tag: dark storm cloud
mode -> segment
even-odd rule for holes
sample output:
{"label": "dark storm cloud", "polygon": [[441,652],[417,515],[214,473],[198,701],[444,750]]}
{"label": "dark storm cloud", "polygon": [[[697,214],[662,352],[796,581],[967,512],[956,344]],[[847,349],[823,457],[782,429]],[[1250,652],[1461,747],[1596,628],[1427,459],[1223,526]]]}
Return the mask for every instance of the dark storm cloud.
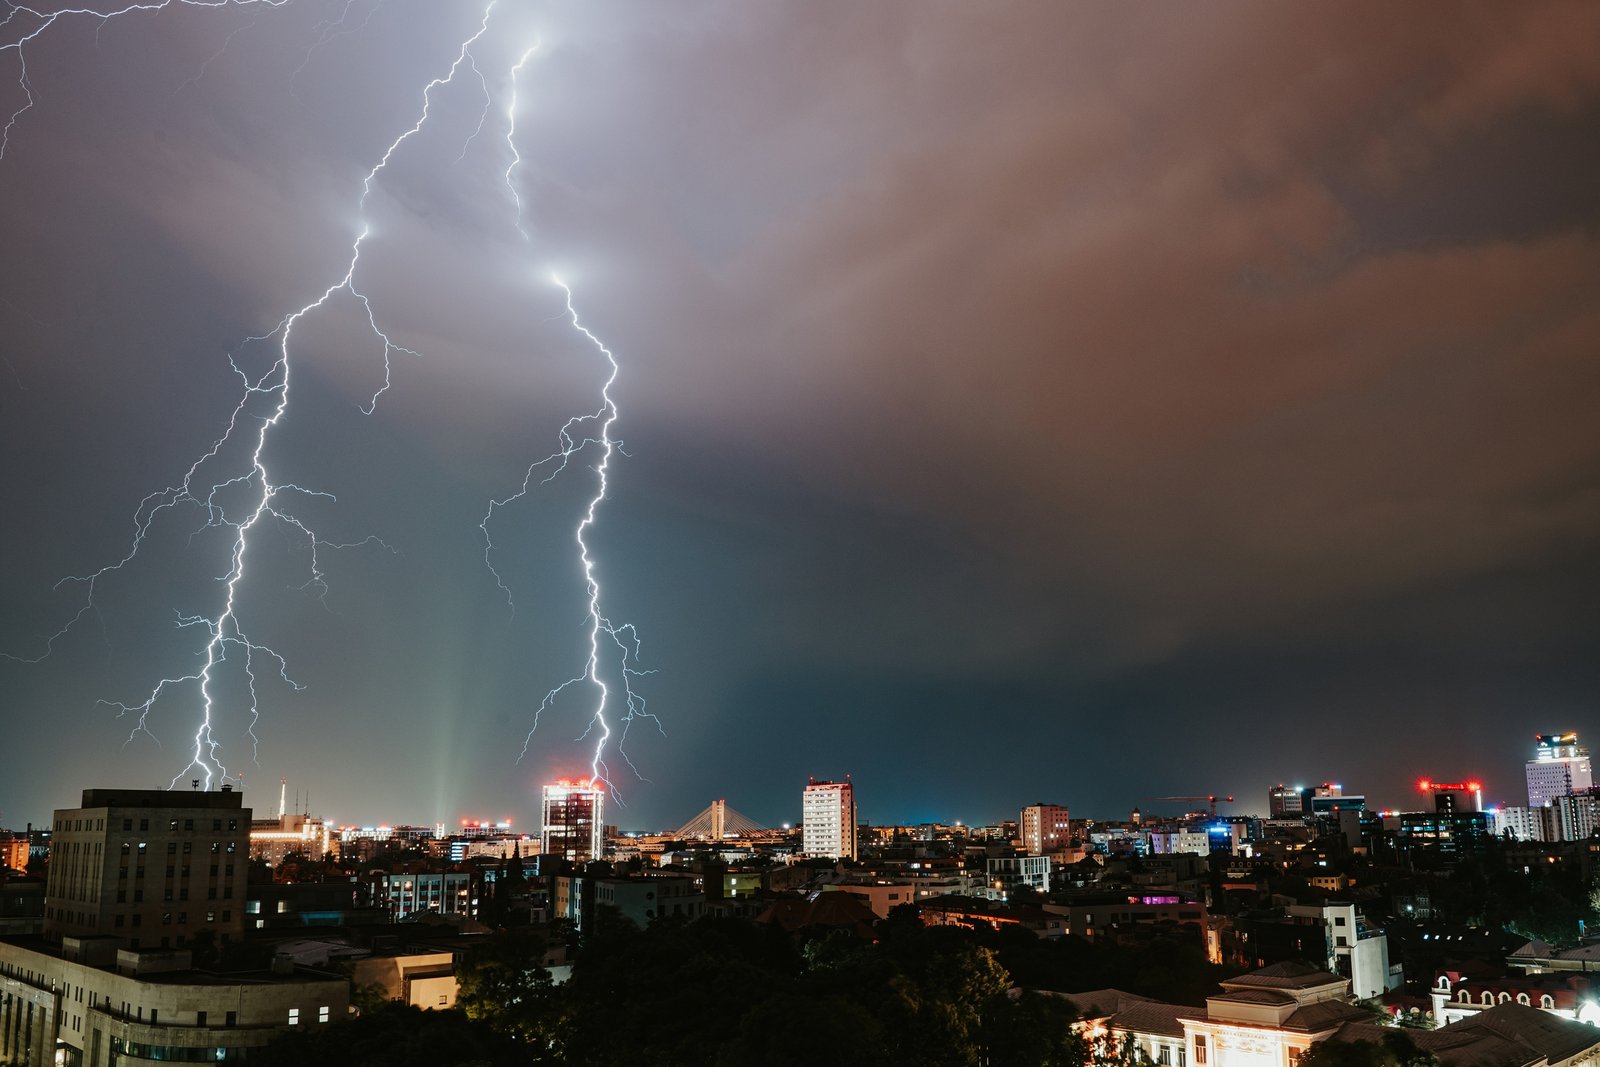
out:
{"label": "dark storm cloud", "polygon": [[[309,690],[273,699],[260,775],[291,761],[347,817],[429,818],[492,808],[573,760],[564,722],[522,765],[508,766],[544,687],[567,676],[578,614],[565,543],[571,493],[508,514],[502,561],[526,600],[511,618],[483,567],[474,524],[593,385],[593,363],[561,324],[543,272],[557,266],[574,285],[586,319],[625,359],[618,391],[629,449],[598,532],[622,616],[639,620],[668,737],[639,734],[629,816],[644,824],[687,818],[713,794],[760,818],[790,818],[803,775],[854,772],[875,816],[995,817],[1043,795],[1108,815],[1146,794],[1254,790],[1292,773],[1397,788],[1412,772],[1373,743],[1383,724],[1464,724],[1446,758],[1509,777],[1533,729],[1593,727],[1592,546],[1600,520],[1597,204],[1600,16],[1591,5],[1337,7],[703,3],[503,9],[546,42],[526,72],[518,124],[532,251],[510,230],[499,113],[461,154],[482,99],[474,83],[450,94],[373,194],[364,280],[408,356],[372,420],[355,415],[383,374],[348,304],[305,327],[301,402],[278,449],[290,471],[341,496],[318,513],[342,535],[378,531],[401,552],[337,557],[332,607],[259,591],[261,616],[297,648]],[[117,550],[120,518],[215,433],[231,380],[220,354],[321,291],[355,223],[351,190],[480,15],[468,5],[389,5],[301,65],[325,6],[302,3],[258,16],[194,84],[184,85],[247,14],[167,15],[50,43],[34,69],[42,93],[0,169],[0,225],[21,253],[0,266],[0,344],[26,394],[3,375],[5,645],[24,647],[60,613],[47,584]],[[164,648],[173,590],[204,583],[178,551],[109,608],[103,647],[84,634],[59,667],[3,667],[9,713],[30,721],[43,707],[96,737],[94,698],[137,690]],[[1092,771],[1083,754],[1119,751],[1129,727],[1160,740],[1146,767]],[[504,32],[485,39],[482,67],[498,100],[517,42]],[[172,760],[141,741],[124,753],[144,783]],[[1232,724],[1268,716],[1290,724],[1257,747]],[[87,753],[69,788],[122,766]],[[23,724],[20,745],[46,752],[50,729]],[[344,756],[406,769],[401,785]]]}

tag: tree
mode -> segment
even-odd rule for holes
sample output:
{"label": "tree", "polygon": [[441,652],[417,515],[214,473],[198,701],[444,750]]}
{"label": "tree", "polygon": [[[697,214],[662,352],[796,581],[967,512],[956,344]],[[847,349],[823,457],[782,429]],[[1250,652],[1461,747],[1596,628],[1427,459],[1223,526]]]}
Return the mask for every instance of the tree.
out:
{"label": "tree", "polygon": [[393,1001],[355,1019],[326,1026],[297,1028],[261,1049],[250,1051],[251,1067],[305,1067],[309,1064],[339,1064],[343,1067],[517,1067],[530,1062],[526,1048],[457,1010],[425,1011]]}
{"label": "tree", "polygon": [[1301,1056],[1299,1062],[1300,1067],[1440,1067],[1440,1061],[1433,1055],[1418,1048],[1409,1034],[1401,1029],[1388,1030],[1379,1041],[1352,1041],[1326,1040],[1316,1043]]}
{"label": "tree", "polygon": [[457,1003],[469,1019],[483,1023],[525,1045],[534,1062],[558,1062],[564,1035],[566,1014],[548,970],[542,965],[546,946],[543,939],[524,932],[501,934],[469,953],[458,974]]}

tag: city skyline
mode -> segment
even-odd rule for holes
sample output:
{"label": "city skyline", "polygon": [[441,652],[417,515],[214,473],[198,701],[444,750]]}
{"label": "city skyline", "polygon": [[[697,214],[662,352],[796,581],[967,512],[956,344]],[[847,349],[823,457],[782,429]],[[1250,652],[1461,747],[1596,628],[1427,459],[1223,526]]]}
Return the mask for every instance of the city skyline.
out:
{"label": "city skyline", "polygon": [[[18,82],[17,23],[0,32],[0,115],[14,112],[0,169],[0,438],[0,646],[0,822],[37,821],[87,783],[144,788],[186,781],[195,694],[165,694],[143,733],[115,710],[195,662],[194,632],[175,623],[217,610],[219,551],[194,510],[163,517],[139,558],[96,588],[98,610],[52,645],[80,590],[56,582],[121,560],[145,495],[173,483],[227,422],[239,381],[228,355],[324,290],[370,212],[361,284],[400,349],[378,346],[351,301],[306,324],[297,343],[296,397],[267,456],[303,518],[344,549],[309,554],[292,527],[263,528],[240,599],[251,638],[283,651],[293,689],[260,660],[254,741],[240,683],[219,693],[227,761],[251,796],[303,781],[323,814],[351,822],[536,814],[542,784],[590,773],[583,708],[540,701],[583,661],[588,604],[570,538],[593,484],[559,481],[496,513],[492,571],[479,525],[600,384],[547,276],[558,270],[587,326],[618,356],[616,455],[591,536],[612,619],[638,624],[638,687],[664,728],[638,720],[611,772],[608,822],[671,827],[719,796],[755,818],[798,817],[798,782],[854,775],[863,822],[990,818],[1040,799],[1108,817],[1171,795],[1233,795],[1260,809],[1272,784],[1337,779],[1391,805],[1423,778],[1484,781],[1489,800],[1517,801],[1535,733],[1598,735],[1600,536],[1599,333],[1600,62],[1581,47],[1600,27],[1592,4],[1465,8],[1433,20],[1378,4],[1315,11],[1222,4],[1191,10],[890,3],[817,15],[804,4],[559,7],[406,1],[363,7],[295,0],[60,23],[29,44],[27,83]],[[481,25],[476,52],[357,208],[363,179]]]}

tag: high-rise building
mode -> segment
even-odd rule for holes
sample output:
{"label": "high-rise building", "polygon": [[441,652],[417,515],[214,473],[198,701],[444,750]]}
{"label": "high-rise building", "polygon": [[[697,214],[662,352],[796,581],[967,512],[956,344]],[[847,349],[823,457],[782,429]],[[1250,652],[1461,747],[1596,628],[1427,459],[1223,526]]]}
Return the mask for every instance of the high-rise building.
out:
{"label": "high-rise building", "polygon": [[1283,784],[1278,784],[1269,790],[1269,817],[1276,818],[1301,816],[1310,813],[1309,795],[1310,791],[1300,786],[1290,787]]}
{"label": "high-rise building", "polygon": [[1041,856],[1066,849],[1071,841],[1068,807],[1039,802],[1022,809],[1019,821],[1020,836],[1024,851],[1033,856]]}
{"label": "high-rise building", "polygon": [[806,856],[857,859],[857,830],[856,807],[853,795],[853,784],[849,782],[837,783],[812,779],[804,791],[802,801],[803,830],[802,850]]}
{"label": "high-rise building", "polygon": [[1423,779],[1419,784],[1420,791],[1431,795],[1436,813],[1447,814],[1483,811],[1482,784],[1476,781],[1445,783]]}
{"label": "high-rise building", "polygon": [[242,794],[225,785],[218,791],[87,789],[79,809],[58,809],[54,816],[51,858],[45,896],[44,934],[57,943],[64,937],[107,936],[119,938],[131,949],[183,948],[204,931],[219,945],[242,935],[251,810],[242,807]]}
{"label": "high-rise building", "polygon": [[541,854],[561,857],[575,864],[581,864],[601,858],[603,850],[603,792],[598,782],[591,780],[576,782],[565,780],[543,786],[542,806]]}
{"label": "high-rise building", "polygon": [[1535,758],[1526,763],[1526,780],[1530,807],[1548,807],[1553,798],[1587,791],[1594,785],[1588,749],[1578,744],[1577,733],[1567,732],[1562,734],[1536,735]]}

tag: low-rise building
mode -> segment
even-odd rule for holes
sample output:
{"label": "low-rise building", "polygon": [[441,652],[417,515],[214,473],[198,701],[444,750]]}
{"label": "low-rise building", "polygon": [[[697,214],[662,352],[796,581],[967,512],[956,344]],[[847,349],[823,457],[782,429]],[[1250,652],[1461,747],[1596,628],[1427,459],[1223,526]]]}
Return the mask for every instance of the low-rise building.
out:
{"label": "low-rise building", "polygon": [[66,937],[58,946],[39,940],[0,942],[0,1062],[21,1067],[44,1067],[62,1062],[91,1067],[150,1062],[234,1062],[293,1027],[326,1025],[348,1014],[348,983],[344,978],[287,966],[267,971],[221,974],[191,970],[188,950],[122,950],[116,937]]}

